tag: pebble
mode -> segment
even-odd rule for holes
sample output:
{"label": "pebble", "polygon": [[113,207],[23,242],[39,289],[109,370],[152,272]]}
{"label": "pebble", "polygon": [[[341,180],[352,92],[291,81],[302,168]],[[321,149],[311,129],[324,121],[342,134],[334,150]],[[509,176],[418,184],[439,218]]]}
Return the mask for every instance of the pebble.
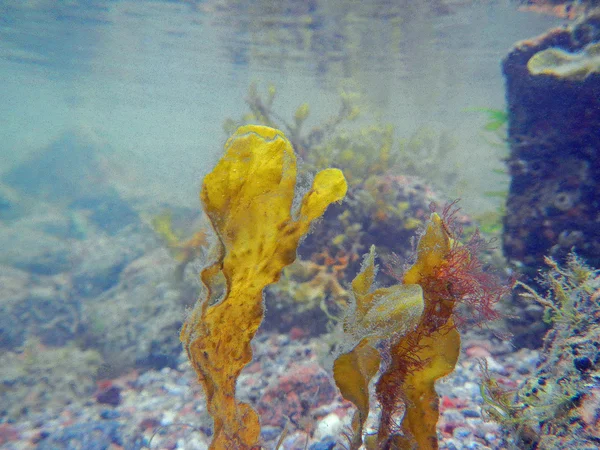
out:
{"label": "pebble", "polygon": [[485,437],[486,442],[491,443],[493,443],[497,441],[498,439],[497,435],[493,433],[487,433],[486,432]]}
{"label": "pebble", "polygon": [[472,397],[476,396],[480,394],[480,385],[471,381],[467,381],[463,386],[468,395]]}
{"label": "pebble", "polygon": [[165,390],[168,394],[178,396],[182,396],[184,395],[187,388],[181,387],[183,386],[178,386],[171,383],[167,383],[163,386]]}
{"label": "pebble", "polygon": [[468,437],[472,434],[471,429],[470,429],[466,427],[458,427],[454,429],[453,433],[453,437],[457,439],[464,439]]}
{"label": "pebble", "polygon": [[162,415],[161,421],[160,422],[162,426],[167,426],[172,425],[177,417],[177,415],[175,411],[165,411]]}
{"label": "pebble", "polygon": [[337,444],[335,440],[331,437],[329,437],[319,442],[312,444],[309,448],[309,450],[333,450]]}
{"label": "pebble", "polygon": [[445,421],[450,422],[462,423],[464,421],[463,416],[463,415],[460,410],[454,409],[448,409],[444,411],[442,415]]}
{"label": "pebble", "polygon": [[261,429],[261,438],[265,441],[276,441],[280,436],[283,430],[282,429],[278,427],[268,426],[263,426]]}
{"label": "pebble", "polygon": [[120,417],[120,413],[118,411],[112,410],[104,410],[100,412],[100,416],[102,419],[109,420],[116,419]]}
{"label": "pebble", "polygon": [[[121,445],[128,450],[161,448],[203,450],[207,449],[211,439],[211,421],[206,411],[203,393],[191,368],[183,356],[177,369],[150,370],[128,375],[126,381],[114,380],[120,390],[120,402],[112,408],[84,398],[79,405],[76,401],[60,414],[46,414],[24,419],[12,426],[15,432],[9,434],[10,440],[2,444],[3,450],[29,450],[35,448],[35,438],[39,439],[38,445],[47,441],[46,448],[57,439],[65,439],[68,435],[82,440],[86,431],[102,426],[97,433],[107,449],[112,445]],[[319,368],[315,351],[304,351],[315,347],[315,340],[282,338],[277,335],[259,337],[254,343],[254,360],[249,371],[244,370],[238,384],[238,396],[256,407],[267,392],[273,392],[268,407],[295,419],[287,425],[289,431],[280,450],[305,450],[307,434],[304,429],[297,429],[293,422],[311,427],[311,437],[307,447],[313,450],[329,450],[337,441],[338,447],[344,443],[343,432],[348,430],[353,411],[350,405],[341,398],[323,370]],[[505,447],[499,425],[483,420],[480,407],[482,401],[479,390],[480,374],[475,360],[463,354],[455,372],[436,385],[441,402],[439,424],[439,448],[443,450],[486,449],[499,449]],[[494,374],[510,366],[509,379],[520,383],[519,369],[537,357],[532,353],[519,353],[518,355],[504,354],[493,358]],[[283,431],[282,426],[269,426],[264,421],[261,436],[265,448],[272,449]],[[307,403],[308,409],[303,416],[290,414],[297,405],[298,399]],[[277,386],[282,386],[283,392],[277,395]],[[312,394],[304,397],[302,390]],[[300,362],[299,355],[306,355]]]}
{"label": "pebble", "polygon": [[455,439],[448,439],[444,441],[444,448],[450,450],[461,450],[462,448],[462,444],[461,446],[460,442]]}
{"label": "pebble", "polygon": [[101,404],[107,404],[113,406],[118,406],[121,402],[121,389],[117,386],[110,386],[97,394],[96,397],[97,402]]}
{"label": "pebble", "polygon": [[466,408],[461,411],[463,416],[469,418],[477,418],[481,417],[481,415],[479,411],[474,409],[466,409]]}
{"label": "pebble", "polygon": [[344,425],[342,421],[338,415],[334,413],[329,414],[318,422],[314,435],[315,440],[321,440],[327,437],[334,436],[339,436],[342,430]]}

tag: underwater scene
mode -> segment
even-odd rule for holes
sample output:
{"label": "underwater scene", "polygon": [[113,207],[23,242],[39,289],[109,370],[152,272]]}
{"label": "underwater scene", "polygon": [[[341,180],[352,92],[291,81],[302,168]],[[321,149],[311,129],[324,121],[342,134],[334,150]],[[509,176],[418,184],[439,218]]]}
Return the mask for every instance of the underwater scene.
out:
{"label": "underwater scene", "polygon": [[0,13],[0,448],[8,450],[189,450],[600,449],[600,1],[539,0],[1,0]]}

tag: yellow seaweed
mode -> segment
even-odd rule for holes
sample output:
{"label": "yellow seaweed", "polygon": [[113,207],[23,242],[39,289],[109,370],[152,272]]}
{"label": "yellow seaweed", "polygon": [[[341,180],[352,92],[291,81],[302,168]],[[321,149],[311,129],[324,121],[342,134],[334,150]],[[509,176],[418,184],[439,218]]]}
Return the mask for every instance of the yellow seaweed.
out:
{"label": "yellow seaweed", "polygon": [[372,289],[376,273],[374,262],[375,256],[374,246],[372,246],[361,271],[352,282],[352,289],[354,296],[354,309],[344,320],[344,330],[345,340],[352,346],[351,350],[340,355],[334,362],[334,379],[344,398],[354,403],[357,408],[357,413],[353,419],[353,438],[350,449],[358,449],[362,444],[363,428],[369,412],[369,383],[378,371],[381,358],[374,346],[383,339],[388,339],[393,342],[416,326],[424,309],[422,289],[417,285],[397,285],[387,288]]}
{"label": "yellow seaweed", "polygon": [[[457,298],[446,296],[447,292],[445,285],[448,280],[440,276],[440,270],[448,261],[453,242],[440,216],[433,213],[425,233],[420,240],[417,249],[417,260],[404,277],[404,282],[418,284],[422,287],[425,301],[425,310],[417,327],[402,337],[391,349],[391,363],[378,382],[376,389],[383,410],[378,438],[379,443],[389,445],[393,442],[394,448],[430,450],[438,449],[436,427],[439,416],[439,402],[435,387],[435,381],[447,375],[453,371],[460,352],[460,336],[454,324],[452,315]],[[394,419],[395,405],[400,399],[407,405],[402,424],[403,437],[393,431],[397,426]]]}
{"label": "yellow seaweed", "polygon": [[437,449],[438,398],[435,388],[435,381],[453,371],[460,352],[460,337],[453,320],[454,306],[460,298],[451,294],[447,286],[451,283],[451,278],[445,269],[453,263],[459,271],[464,260],[453,261],[452,256],[456,255],[452,239],[442,218],[434,212],[417,247],[417,260],[405,275],[401,285],[372,290],[375,274],[373,247],[359,275],[353,280],[354,308],[344,320],[345,341],[349,343],[350,349],[338,357],[334,364],[334,378],[343,396],[355,404],[358,409],[352,423],[353,435],[349,448],[357,449],[363,445],[363,432],[370,405],[368,387],[379,367],[381,356],[376,348],[379,342],[387,340],[389,350],[386,354],[386,367],[375,386],[381,412],[376,436],[368,436],[364,442],[366,449],[387,448],[431,450]]}
{"label": "yellow seaweed", "polygon": [[[250,343],[262,320],[263,314],[262,290],[268,285],[277,281],[283,268],[294,261],[299,240],[308,232],[311,221],[323,214],[328,205],[344,198],[347,188],[343,174],[338,169],[326,169],[316,175],[311,188],[304,196],[297,215],[291,211],[296,180],[296,158],[290,143],[281,131],[269,127],[249,125],[238,129],[225,145],[225,154],[211,173],[205,177],[200,196],[205,211],[218,238],[218,260],[201,272],[201,279],[207,289],[206,298],[199,300],[181,330],[181,339],[206,394],[207,408],[214,420],[214,433],[210,449],[249,449],[258,444],[260,429],[257,413],[248,404],[239,402],[235,397],[236,382],[241,370],[253,359]],[[223,277],[226,285],[225,292],[217,298],[216,288]]]}

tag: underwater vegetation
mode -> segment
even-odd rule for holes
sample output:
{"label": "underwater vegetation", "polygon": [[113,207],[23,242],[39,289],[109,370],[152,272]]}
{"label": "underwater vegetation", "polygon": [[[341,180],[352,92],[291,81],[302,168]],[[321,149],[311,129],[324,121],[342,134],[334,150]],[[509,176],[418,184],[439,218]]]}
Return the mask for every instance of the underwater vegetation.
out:
{"label": "underwater vegetation", "polygon": [[322,143],[327,137],[333,135],[336,130],[342,123],[355,120],[360,115],[360,109],[356,104],[357,94],[349,92],[341,92],[340,96],[341,104],[338,113],[323,124],[313,128],[308,133],[304,133],[304,124],[310,113],[310,108],[307,103],[303,103],[297,108],[292,122],[287,121],[274,110],[274,104],[277,92],[276,87],[272,84],[268,85],[266,98],[262,97],[255,82],[249,88],[245,101],[250,110],[238,120],[228,119],[224,122],[223,128],[227,135],[233,134],[238,127],[248,124],[258,124],[271,127],[284,129],[289,139],[299,156],[303,157],[307,156],[307,151]]}
{"label": "underwater vegetation", "polygon": [[202,254],[203,250],[207,248],[209,243],[207,233],[204,229],[194,233],[189,239],[183,240],[180,232],[173,229],[172,218],[172,214],[167,211],[152,218],[151,223],[152,227],[156,233],[162,240],[177,263],[175,276],[177,281],[182,281],[184,272],[187,265]]}
{"label": "underwater vegetation", "polygon": [[566,448],[589,449],[597,448],[600,443],[600,424],[598,417],[600,406],[600,284],[599,271],[588,267],[576,254],[570,254],[565,265],[560,265],[550,257],[546,259],[547,268],[544,272],[540,284],[546,293],[542,294],[522,283],[518,283],[524,297],[543,306],[545,311],[544,320],[552,325],[545,337],[540,361],[533,376],[517,389],[511,390],[504,388],[489,372],[485,362],[480,363],[483,377],[482,396],[485,402],[484,411],[489,418],[503,425],[514,448]]}
{"label": "underwater vegetation", "polygon": [[[311,222],[322,215],[330,204],[345,198],[347,185],[340,169],[325,169],[317,173],[310,189],[300,198],[298,209],[293,211],[297,170],[293,147],[280,130],[249,124],[238,129],[225,145],[225,155],[204,181],[200,198],[218,240],[215,260],[200,273],[207,294],[199,300],[183,326],[181,339],[207,397],[207,409],[214,421],[213,449],[259,449],[260,426],[257,414],[250,405],[236,400],[236,381],[242,370],[252,359],[250,343],[263,319],[263,289],[280,278],[282,270],[295,260],[299,239],[308,232]],[[334,378],[343,396],[357,406],[349,439],[349,448],[404,448],[437,449],[438,398],[434,386],[436,380],[452,372],[460,351],[460,336],[457,325],[456,305],[463,302],[478,323],[498,318],[495,305],[509,289],[493,275],[485,271],[476,253],[485,244],[478,234],[460,243],[455,225],[456,209],[452,203],[440,215],[433,212],[420,239],[412,267],[397,277],[401,282],[389,287],[373,288],[376,272],[374,246],[368,253],[360,273],[352,281],[352,298],[343,319],[343,342],[333,367]],[[381,406],[377,434],[365,436],[365,424],[372,401],[368,386],[379,371],[374,400]]]}
{"label": "underwater vegetation", "polygon": [[95,350],[81,350],[72,344],[59,348],[46,346],[38,338],[30,337],[24,344],[21,353],[3,351],[0,355],[0,416],[16,420],[25,414],[46,411],[59,411],[72,402],[73,397],[87,396],[94,392],[96,386],[94,382],[97,371],[103,364],[102,356]]}
{"label": "underwater vegetation", "polygon": [[[317,173],[310,190],[303,196],[298,211],[292,211],[296,178],[296,159],[291,144],[280,131],[262,126],[246,126],[239,129],[225,144],[226,155],[205,178],[200,197],[206,213],[218,238],[219,247],[217,260],[201,272],[201,279],[207,290],[206,298],[198,302],[182,328],[181,339],[206,394],[208,410],[214,420],[214,434],[211,449],[249,449],[258,443],[260,428],[257,414],[249,404],[239,402],[235,397],[236,381],[241,371],[253,358],[250,344],[263,318],[263,288],[278,280],[282,269],[294,261],[299,240],[308,230],[311,222],[320,216],[330,203],[341,200],[346,193],[347,185],[341,172],[334,168]],[[213,286],[224,277],[226,288],[221,298],[213,298]]]}
{"label": "underwater vegetation", "polygon": [[[361,255],[375,244],[382,264],[387,265],[393,260],[406,261],[410,256],[410,247],[399,243],[409,242],[415,231],[428,221],[430,202],[443,203],[423,177],[446,187],[456,179],[456,173],[450,164],[440,164],[455,147],[456,143],[449,134],[423,126],[408,138],[395,143],[393,126],[378,121],[356,120],[359,115],[364,113],[360,107],[360,96],[352,91],[341,91],[339,112],[311,128],[307,123],[311,108],[305,104],[299,106],[291,120],[287,121],[276,112],[277,91],[271,84],[263,95],[254,83],[249,89],[246,102],[250,111],[237,120],[227,119],[223,129],[232,134],[237,127],[252,123],[283,129],[293,146],[303,156],[298,168],[299,185],[304,185],[314,172],[330,167],[336,167],[342,170],[348,184],[347,207],[335,204],[329,208],[304,241],[296,261],[293,265],[284,269],[281,281],[267,290],[267,304],[281,311],[281,320],[264,325],[270,329],[274,327],[285,333],[292,322],[302,322],[311,333],[322,334],[328,326],[326,316],[339,316],[343,306],[347,304],[348,292],[345,288],[360,269]],[[381,273],[382,278],[391,282],[387,274]],[[398,172],[412,175],[397,175]]]}
{"label": "underwater vegetation", "polygon": [[[460,335],[457,328],[456,306],[462,302],[467,304],[479,322],[499,318],[494,306],[510,290],[494,276],[485,271],[475,252],[484,244],[476,234],[465,243],[457,242],[453,225],[454,205],[449,205],[441,215],[433,213],[417,247],[417,260],[402,276],[402,284],[370,291],[375,277],[373,248],[367,258],[363,270],[352,282],[355,304],[344,320],[344,330],[354,347],[337,358],[334,364],[334,377],[343,396],[358,406],[353,421],[353,435],[350,442],[350,449],[358,449],[364,443],[366,448],[437,449],[436,426],[439,414],[435,381],[453,372],[460,352]],[[363,441],[363,428],[369,412],[370,401],[367,387],[384,361],[381,375],[375,385],[376,398],[381,410],[377,434],[368,436]],[[386,349],[380,354],[375,344],[385,339]]]}
{"label": "underwater vegetation", "polygon": [[[429,204],[439,199],[432,190],[418,178],[390,174],[370,177],[362,186],[350,187],[343,204],[334,204],[330,206],[299,247],[296,262],[284,269],[282,279],[266,291],[266,301],[268,306],[278,311],[278,320],[264,323],[266,329],[276,329],[284,333],[297,324],[314,336],[330,331],[329,316],[339,317],[348,303],[349,286],[354,276],[360,271],[362,256],[372,245],[376,246],[380,264],[401,266],[414,255],[414,251],[409,244],[416,231],[424,226],[430,215]],[[393,282],[393,278],[383,270],[378,278],[383,282]]]}
{"label": "underwater vegetation", "polygon": [[[457,144],[449,132],[430,127],[422,126],[411,135],[394,143],[394,126],[379,120],[369,121],[362,107],[360,94],[349,89],[340,91],[340,106],[338,112],[318,125],[308,129],[305,122],[310,115],[310,106],[305,103],[297,107],[293,121],[284,119],[275,109],[277,91],[274,85],[268,86],[266,95],[262,95],[254,82],[249,88],[245,101],[250,111],[238,119],[226,119],[223,128],[229,136],[240,126],[255,123],[284,130],[302,160],[302,164],[299,168],[302,174],[310,173],[328,167],[336,167],[343,171],[351,189],[359,187],[371,177],[383,175],[393,168],[397,168],[401,173],[421,177],[429,183],[447,189],[458,181],[456,166],[448,162],[448,156],[456,150]],[[364,118],[359,124],[358,117]]]}

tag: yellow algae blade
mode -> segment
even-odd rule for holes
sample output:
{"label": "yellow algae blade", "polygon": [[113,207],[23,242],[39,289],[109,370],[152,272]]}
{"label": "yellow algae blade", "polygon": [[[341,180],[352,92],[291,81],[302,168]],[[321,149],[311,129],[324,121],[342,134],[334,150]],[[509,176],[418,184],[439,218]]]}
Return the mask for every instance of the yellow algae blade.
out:
{"label": "yellow algae blade", "polygon": [[398,448],[413,449],[416,442],[417,448],[425,450],[438,448],[437,429],[437,424],[439,417],[439,399],[435,389],[435,381],[451,373],[454,369],[460,353],[460,336],[451,319],[449,321],[429,336],[423,336],[419,343],[422,348],[417,354],[422,361],[428,361],[423,366],[409,372],[405,379],[403,388],[407,407],[402,426],[404,431],[407,431],[412,439],[407,439],[404,445]]}
{"label": "yellow algae blade", "polygon": [[[206,213],[219,240],[218,260],[202,271],[201,278],[208,291],[207,298],[199,300],[182,328],[181,339],[206,394],[208,411],[214,419],[214,433],[210,449],[249,449],[258,444],[260,426],[257,414],[248,404],[238,402],[235,397],[236,382],[242,368],[253,359],[250,344],[263,318],[262,290],[268,285],[277,281],[283,268],[294,261],[299,240],[308,231],[311,220],[320,216],[330,203],[341,200],[346,192],[346,182],[340,170],[329,170],[317,174],[310,191],[304,196],[299,219],[293,220],[292,205],[296,180],[296,159],[291,145],[282,132],[269,127],[249,125],[240,128],[226,143],[224,155],[210,174],[205,177],[200,197]],[[218,299],[212,299],[218,280],[225,278],[225,293]]]}
{"label": "yellow algae blade", "polygon": [[[378,442],[380,446],[390,446],[401,449],[413,449],[432,450],[438,448],[436,427],[439,415],[437,394],[435,390],[435,381],[453,371],[460,352],[460,336],[454,325],[452,317],[455,299],[443,297],[446,280],[439,278],[440,269],[445,265],[452,249],[452,240],[439,214],[433,213],[427,226],[425,233],[421,238],[417,247],[417,261],[405,274],[404,283],[418,284],[422,287],[425,304],[425,308],[417,327],[401,337],[391,349],[391,361],[387,370],[381,375],[376,387],[377,395],[382,407],[382,412],[378,434]],[[403,436],[397,433],[397,415],[398,405],[404,403],[406,407],[402,426]]]}
{"label": "yellow algae blade", "polygon": [[372,303],[363,317],[359,318],[357,325],[369,339],[378,341],[384,339],[394,340],[394,335],[402,335],[416,327],[424,310],[423,289],[418,285],[395,285],[388,288],[377,289],[371,296]]}
{"label": "yellow algae blade", "polygon": [[357,408],[357,414],[353,420],[353,439],[351,443],[351,449],[359,448],[362,443],[363,428],[369,413],[369,383],[378,371],[381,359],[379,353],[376,349],[369,345],[367,340],[363,339],[354,349],[347,353],[341,355],[335,360],[333,371],[334,379],[343,397],[347,400],[351,401]]}
{"label": "yellow algae blade", "polygon": [[358,411],[353,421],[353,437],[349,448],[358,449],[361,445],[364,425],[369,413],[369,383],[378,371],[381,359],[379,352],[373,346],[382,340],[389,339],[392,343],[417,325],[424,309],[423,293],[419,285],[398,285],[387,288],[381,288],[371,291],[376,273],[374,262],[375,256],[375,249],[373,245],[365,260],[362,270],[354,279],[352,283],[355,304],[354,309],[346,318],[344,324],[344,335],[352,350],[340,355],[334,362],[334,379],[344,398],[354,403]]}
{"label": "yellow algae blade", "polygon": [[435,275],[436,269],[440,267],[451,249],[451,239],[444,227],[442,219],[437,213],[433,213],[427,226],[425,233],[419,241],[417,248],[417,260],[413,266],[408,270],[403,279],[404,284],[422,284],[424,280]]}

